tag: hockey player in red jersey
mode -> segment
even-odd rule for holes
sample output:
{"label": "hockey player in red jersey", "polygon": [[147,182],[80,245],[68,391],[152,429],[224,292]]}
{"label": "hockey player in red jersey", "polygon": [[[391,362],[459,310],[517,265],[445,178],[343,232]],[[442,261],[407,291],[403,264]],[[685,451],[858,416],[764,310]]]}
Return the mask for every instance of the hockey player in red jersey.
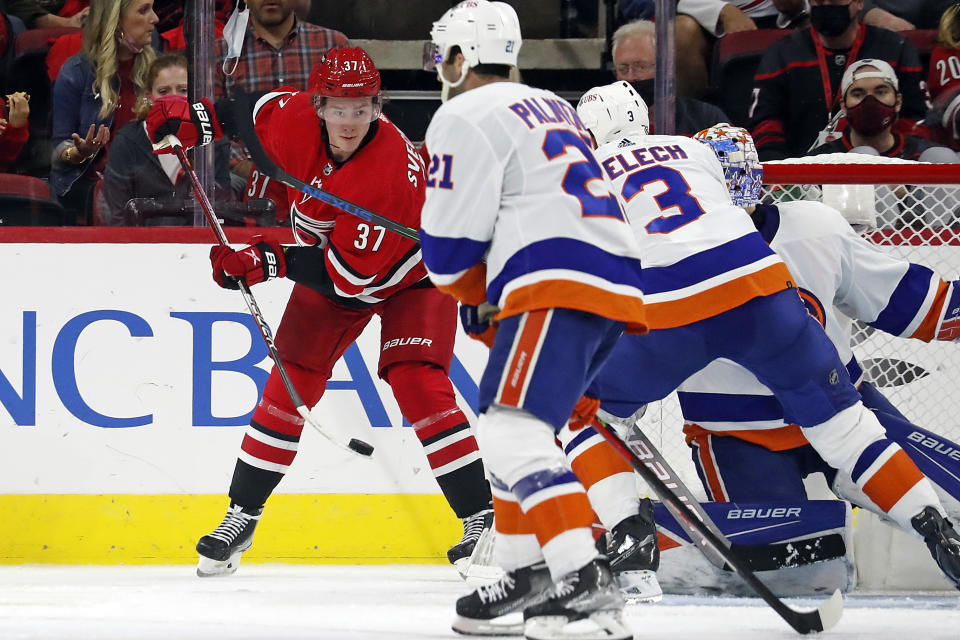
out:
{"label": "hockey player in red jersey", "polygon": [[[457,319],[456,302],[430,285],[417,243],[290,189],[291,219],[299,246],[284,247],[263,238],[238,251],[219,245],[210,250],[214,278],[220,286],[233,289],[241,278],[251,285],[273,277],[286,277],[296,282],[274,340],[295,387],[310,408],[320,400],[334,364],[376,313],[382,321],[379,375],[389,383],[404,416],[413,426],[446,499],[464,523],[464,539],[447,553],[451,563],[463,565],[483,528],[492,525],[491,497],[476,443],[464,414],[459,409],[447,374],[452,358]],[[381,111],[380,76],[369,56],[360,48],[333,49],[312,73],[307,93],[284,87],[261,97],[254,106],[253,119],[264,148],[289,174],[411,227],[418,229],[425,185],[425,167],[415,147]],[[234,573],[242,552],[250,548],[253,533],[265,503],[293,461],[304,424],[274,368],[245,435],[229,492],[231,504],[221,525],[197,542],[200,576]]]}

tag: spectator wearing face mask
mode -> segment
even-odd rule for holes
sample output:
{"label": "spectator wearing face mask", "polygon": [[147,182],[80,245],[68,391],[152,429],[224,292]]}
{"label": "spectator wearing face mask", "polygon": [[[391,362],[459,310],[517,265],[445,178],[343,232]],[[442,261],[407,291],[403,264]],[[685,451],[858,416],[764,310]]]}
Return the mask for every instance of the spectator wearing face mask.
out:
{"label": "spectator wearing face mask", "polygon": [[[157,215],[143,222],[144,225],[160,225],[183,224],[188,222],[182,213],[185,204],[191,201],[192,191],[189,179],[184,175],[178,160],[173,154],[155,155],[147,133],[145,121],[154,99],[170,95],[188,96],[188,77],[187,58],[178,54],[164,54],[155,59],[147,70],[145,78],[145,91],[139,98],[134,109],[136,119],[120,129],[112,143],[105,171],[103,194],[106,207],[99,222],[108,225],[125,225],[124,209],[130,199],[150,199],[153,205],[168,215]],[[229,142],[222,138],[214,142],[214,161],[217,201],[221,203],[229,199],[230,189],[229,166]]]}
{"label": "spectator wearing face mask", "polygon": [[706,92],[709,78],[709,63],[712,58],[715,43],[721,38],[729,34],[764,29],[792,29],[806,24],[806,2],[801,0],[679,0],[677,4],[676,33],[676,50],[678,73],[677,81],[682,94],[697,98]]}
{"label": "spectator wearing face mask", "polygon": [[[654,99],[654,87],[656,40],[654,23],[648,20],[637,20],[623,25],[616,30],[612,37],[612,55],[616,79],[629,82],[646,103],[650,112],[651,133],[654,133],[653,128],[655,104]],[[721,109],[711,104],[695,99],[678,97],[676,101],[675,134],[690,136],[719,122],[725,122],[729,120]]]}
{"label": "spectator wearing face mask", "polygon": [[895,70],[902,95],[899,130],[907,130],[925,115],[927,99],[921,84],[923,70],[918,55],[910,43],[901,34],[859,22],[864,0],[811,0],[811,28],[798,31],[772,45],[763,56],[755,76],[753,101],[750,111],[752,133],[762,160],[801,156],[818,144],[818,133],[830,124],[833,106],[839,104],[842,76],[852,62],[866,58],[884,60]]}
{"label": "spectator wearing face mask", "polygon": [[841,137],[813,149],[809,155],[828,153],[843,153],[859,147],[869,147],[876,151],[878,155],[918,161],[929,148],[943,148],[924,137],[898,134],[893,129],[903,105],[903,96],[900,91],[898,78],[890,64],[881,60],[865,59],[851,64],[845,72],[841,82],[842,97],[840,107],[848,123]]}

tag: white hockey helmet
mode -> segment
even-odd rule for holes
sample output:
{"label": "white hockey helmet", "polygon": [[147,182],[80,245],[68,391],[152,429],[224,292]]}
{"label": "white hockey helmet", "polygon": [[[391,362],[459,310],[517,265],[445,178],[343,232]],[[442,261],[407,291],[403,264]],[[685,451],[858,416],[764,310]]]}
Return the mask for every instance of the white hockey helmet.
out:
{"label": "white hockey helmet", "polygon": [[[423,55],[423,68],[428,71],[437,71],[446,93],[450,87],[457,87],[463,82],[469,69],[480,64],[493,64],[517,66],[518,55],[522,42],[519,20],[514,9],[506,3],[487,0],[464,0],[449,10],[434,23],[430,33],[431,41],[425,44]],[[441,62],[446,61],[453,46],[458,46],[465,60],[461,76],[456,82],[450,83],[445,79],[440,71]]]}
{"label": "white hockey helmet", "polygon": [[582,96],[577,106],[577,112],[580,118],[593,135],[598,145],[602,145],[620,136],[634,133],[649,134],[649,118],[647,106],[643,100],[627,81],[618,81],[611,84],[592,88]]}
{"label": "white hockey helmet", "polygon": [[763,179],[763,169],[753,140],[748,130],[725,123],[720,123],[695,134],[694,138],[709,147],[718,158],[723,169],[728,191],[734,204],[738,206],[748,206],[760,203]]}

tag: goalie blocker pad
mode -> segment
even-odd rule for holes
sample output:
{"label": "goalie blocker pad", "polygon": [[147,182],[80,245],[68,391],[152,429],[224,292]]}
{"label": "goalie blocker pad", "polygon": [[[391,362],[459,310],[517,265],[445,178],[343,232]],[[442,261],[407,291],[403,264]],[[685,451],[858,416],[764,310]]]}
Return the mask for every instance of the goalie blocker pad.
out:
{"label": "goalie blocker pad", "polygon": [[[734,549],[750,566],[778,597],[831,593],[835,588],[845,592],[857,586],[852,541],[852,512],[848,502],[835,500],[753,503],[701,503],[707,514],[731,542]],[[722,570],[710,563],[690,540],[685,532],[662,503],[655,503],[655,515],[661,552],[661,562],[657,576],[664,593],[698,595],[756,595],[735,572]]]}

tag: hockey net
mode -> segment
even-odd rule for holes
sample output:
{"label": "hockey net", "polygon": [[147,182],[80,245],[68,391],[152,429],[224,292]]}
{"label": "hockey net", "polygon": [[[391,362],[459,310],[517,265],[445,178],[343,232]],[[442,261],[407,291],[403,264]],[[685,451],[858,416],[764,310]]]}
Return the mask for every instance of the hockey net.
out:
{"label": "hockey net", "polygon": [[[960,165],[938,165],[854,154],[834,154],[764,164],[765,202],[773,203],[799,199],[822,201],[840,210],[864,238],[898,257],[930,267],[946,280],[960,278]],[[865,378],[879,388],[912,422],[960,443],[960,395],[955,391],[960,375],[960,344],[905,339],[882,333],[856,320],[852,337],[853,351],[865,372]],[[682,434],[683,421],[675,392],[663,401],[649,405],[640,424],[695,495],[705,497]]]}

